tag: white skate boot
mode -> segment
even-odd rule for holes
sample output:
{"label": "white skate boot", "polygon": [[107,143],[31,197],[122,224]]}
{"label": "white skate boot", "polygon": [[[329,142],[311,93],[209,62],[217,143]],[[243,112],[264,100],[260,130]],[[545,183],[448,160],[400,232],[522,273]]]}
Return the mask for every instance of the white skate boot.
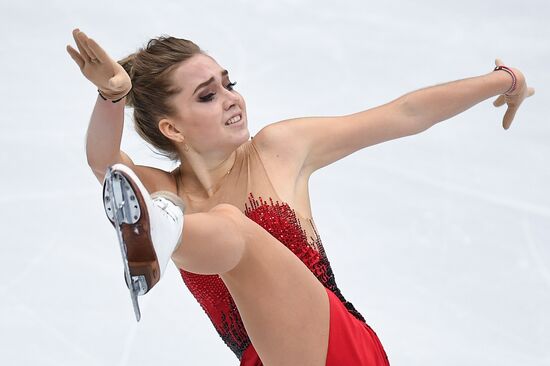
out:
{"label": "white skate boot", "polygon": [[134,172],[128,167],[122,164],[115,164],[107,169],[103,186],[103,195],[105,211],[109,219],[116,229],[124,265],[126,282],[130,290],[137,322],[141,318],[137,296],[146,294],[159,281],[165,270],[173,252],[180,242],[184,218],[183,213],[185,209],[183,202],[176,196],[169,192],[158,192],[153,199]]}

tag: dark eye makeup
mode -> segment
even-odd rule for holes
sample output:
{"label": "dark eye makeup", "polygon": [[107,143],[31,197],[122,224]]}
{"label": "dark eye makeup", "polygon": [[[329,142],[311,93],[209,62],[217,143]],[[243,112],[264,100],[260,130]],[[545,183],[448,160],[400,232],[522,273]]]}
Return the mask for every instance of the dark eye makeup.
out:
{"label": "dark eye makeup", "polygon": [[[216,93],[210,93],[206,95],[199,98],[201,102],[207,102],[211,101]],[[232,88],[238,83],[236,82],[230,82],[226,87],[227,89],[231,91],[235,89]]]}

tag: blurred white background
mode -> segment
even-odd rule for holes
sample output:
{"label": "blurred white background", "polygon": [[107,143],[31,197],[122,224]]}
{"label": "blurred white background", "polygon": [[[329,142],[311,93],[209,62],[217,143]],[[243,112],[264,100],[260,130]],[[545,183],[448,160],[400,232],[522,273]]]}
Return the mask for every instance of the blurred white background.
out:
{"label": "blurred white background", "polygon": [[[84,140],[88,121],[97,93],[65,51],[73,28],[80,27],[118,60],[145,44],[150,38],[165,34],[193,40],[226,67],[246,100],[251,135],[270,123],[291,117],[349,114],[377,106],[419,88],[491,72],[496,57],[521,70],[537,93],[523,103],[509,131],[500,127],[506,107],[494,108],[490,99],[422,133],[366,148],[315,173],[310,181],[313,214],[340,288],[378,333],[393,365],[550,365],[550,124],[544,108],[549,102],[550,4],[544,0],[436,1],[221,1],[0,1],[1,120],[0,125],[0,224],[2,235],[0,249],[0,353],[3,365],[235,365],[239,363],[184,285],[173,264],[162,281],[148,296],[141,298],[143,319],[136,324],[123,274],[115,233],[102,211],[101,188],[85,162]],[[128,110],[122,147],[136,162],[169,169],[173,164],[156,156],[136,135]]]}

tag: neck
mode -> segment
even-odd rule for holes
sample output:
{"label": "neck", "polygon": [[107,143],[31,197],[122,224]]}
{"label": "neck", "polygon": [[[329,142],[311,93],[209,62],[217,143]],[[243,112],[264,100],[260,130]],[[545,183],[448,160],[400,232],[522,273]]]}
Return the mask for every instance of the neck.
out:
{"label": "neck", "polygon": [[226,178],[230,173],[235,162],[236,154],[236,150],[227,155],[207,160],[203,157],[197,154],[189,154],[184,158],[184,163],[178,168],[179,190],[188,196],[191,195],[194,197],[206,199],[211,197],[219,190]]}

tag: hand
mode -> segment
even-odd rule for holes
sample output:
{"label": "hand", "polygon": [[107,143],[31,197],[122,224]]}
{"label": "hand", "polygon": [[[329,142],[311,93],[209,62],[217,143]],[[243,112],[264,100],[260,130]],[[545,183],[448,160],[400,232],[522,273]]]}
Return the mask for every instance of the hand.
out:
{"label": "hand", "polygon": [[[510,126],[519,107],[525,98],[532,96],[535,92],[534,88],[530,87],[527,87],[524,75],[517,69],[509,67],[514,73],[516,77],[516,88],[509,94],[501,94],[493,103],[494,107],[499,107],[506,103],[508,107],[503,119],[503,127],[506,131]],[[505,64],[500,59],[496,59],[495,62],[496,66],[500,66]]]}
{"label": "hand", "polygon": [[124,97],[130,90],[132,85],[131,80],[128,74],[121,65],[109,57],[107,53],[92,39],[87,37],[86,34],[78,29],[74,29],[72,33],[79,51],[76,50],[69,45],[66,48],[72,59],[76,62],[84,76],[96,86],[104,97],[111,100],[115,100]]}

